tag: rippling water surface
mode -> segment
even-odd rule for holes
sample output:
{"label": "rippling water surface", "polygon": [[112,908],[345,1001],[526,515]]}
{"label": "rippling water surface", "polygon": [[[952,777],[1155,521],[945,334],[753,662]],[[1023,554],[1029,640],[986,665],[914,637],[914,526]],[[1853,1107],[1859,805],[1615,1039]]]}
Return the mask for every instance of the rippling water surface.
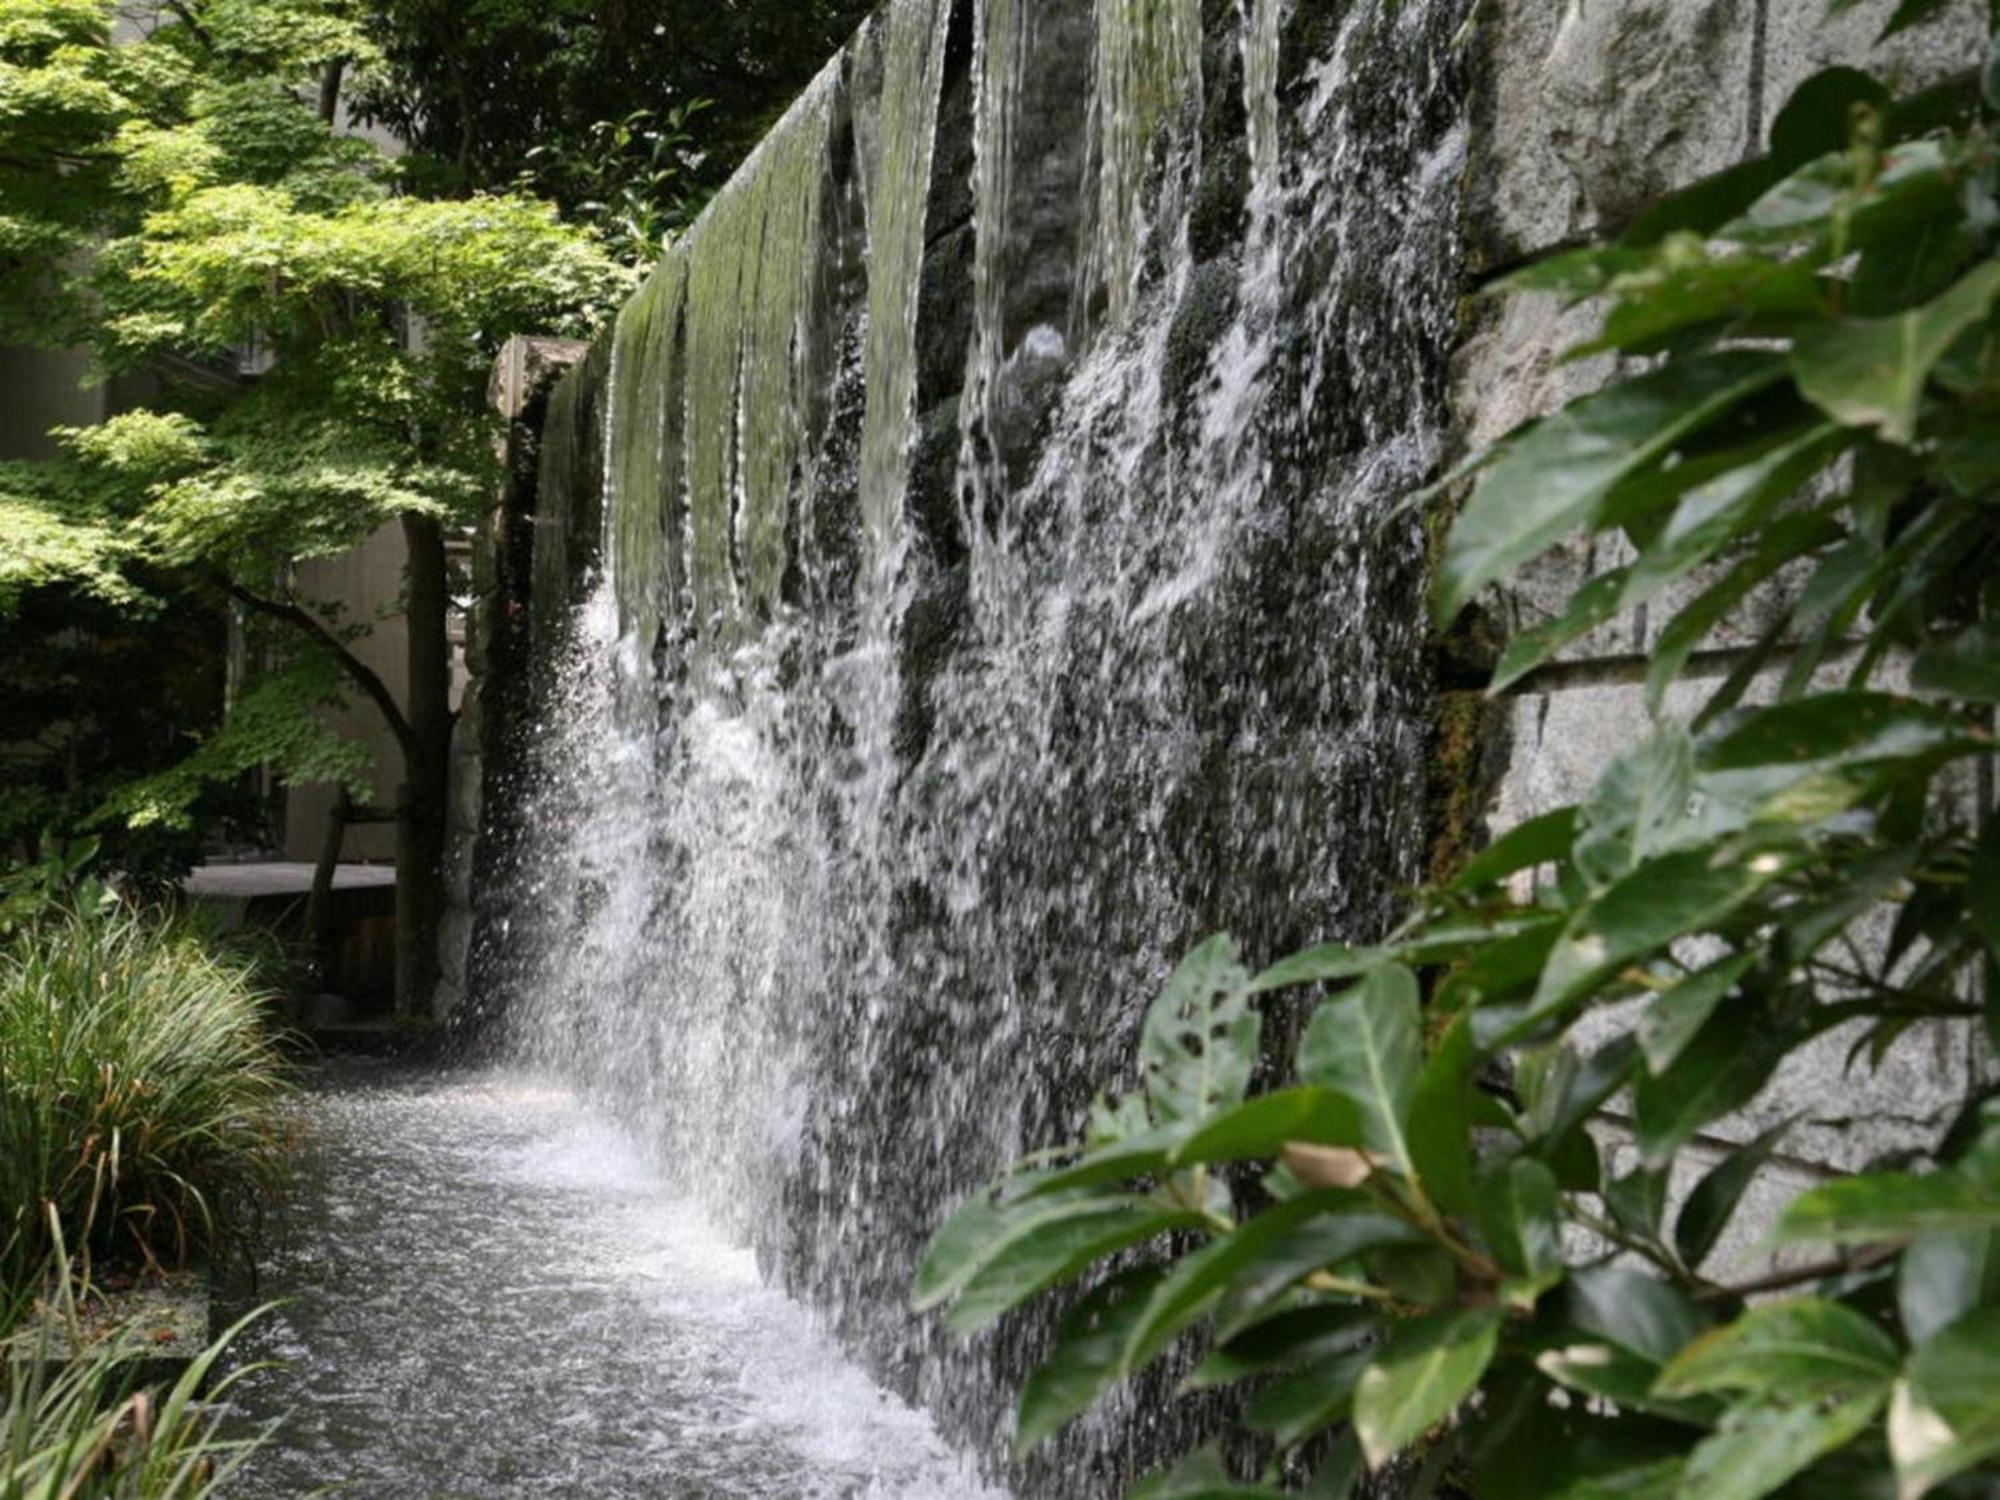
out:
{"label": "rippling water surface", "polygon": [[356,1069],[331,1075],[303,1105],[301,1165],[260,1294],[287,1301],[244,1340],[250,1356],[279,1363],[237,1388],[241,1419],[259,1424],[283,1418],[278,1437],[232,1494],[286,1498],[319,1492],[370,1497],[752,1497],[756,1500],[996,1500],[938,1438],[925,1417],[877,1387],[822,1336],[800,1306],[762,1284],[751,1253],[727,1243],[670,1190],[628,1139],[580,1106],[568,1092],[519,1077],[384,1074]]}

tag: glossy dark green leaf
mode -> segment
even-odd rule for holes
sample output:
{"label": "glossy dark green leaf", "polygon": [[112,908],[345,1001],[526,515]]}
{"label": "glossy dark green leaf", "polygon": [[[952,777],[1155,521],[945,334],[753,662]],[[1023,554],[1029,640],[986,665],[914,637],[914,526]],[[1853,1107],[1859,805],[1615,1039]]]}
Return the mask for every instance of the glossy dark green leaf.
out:
{"label": "glossy dark green leaf", "polygon": [[1463,1309],[1430,1316],[1403,1326],[1375,1356],[1361,1375],[1355,1391],[1353,1417],[1356,1432],[1371,1467],[1378,1467],[1452,1413],[1477,1384],[1493,1355],[1502,1318],[1492,1309]]}
{"label": "glossy dark green leaf", "polygon": [[[1949,0],[1900,0],[1886,23],[1879,39],[1885,39],[1942,11]],[[1861,4],[1864,0],[1831,0],[1827,14],[1839,14]]]}
{"label": "glossy dark green leaf", "polygon": [[1850,1244],[1902,1240],[1936,1232],[1981,1229],[2000,1224],[2000,1184],[1968,1171],[1948,1170],[1925,1175],[1877,1173],[1836,1180],[1810,1189],[1795,1198],[1780,1217],[1771,1237],[1778,1243]]}
{"label": "glossy dark green leaf", "polygon": [[1360,1112],[1352,1100],[1330,1089],[1305,1086],[1252,1097],[1211,1117],[1206,1123],[1180,1141],[1166,1156],[1173,1168],[1274,1157],[1287,1141],[1356,1146],[1364,1143]]}
{"label": "glossy dark green leaf", "polygon": [[1600,334],[1568,352],[1567,358],[1581,358],[1605,352],[1656,353],[1663,341],[1688,329],[1716,324],[1715,333],[1817,315],[1821,302],[1815,268],[1806,263],[1781,261],[1758,255],[1732,255],[1673,261],[1648,271],[1641,291],[1625,289],[1606,316]]}
{"label": "glossy dark green leaf", "polygon": [[1991,1227],[1926,1234],[1912,1241],[1896,1264],[1898,1309],[1905,1335],[1912,1345],[1922,1345],[1935,1334],[1982,1303],[2000,1303],[2000,1238]]}
{"label": "glossy dark green leaf", "polygon": [[1636,1034],[1650,1073],[1658,1076],[1669,1068],[1704,1026],[1718,1005],[1763,955],[1755,950],[1727,958],[1691,974],[1649,1001],[1639,1020]]}
{"label": "glossy dark green leaf", "polygon": [[1652,1275],[1615,1266],[1597,1266],[1572,1271],[1564,1286],[1566,1316],[1573,1327],[1662,1366],[1708,1327],[1708,1319],[1686,1295]]}
{"label": "glossy dark green leaf", "polygon": [[1380,1319],[1372,1310],[1345,1303],[1316,1302],[1281,1310],[1243,1328],[1210,1352],[1188,1381],[1196,1389],[1231,1383],[1276,1369],[1308,1364],[1362,1345],[1378,1330]]}
{"label": "glossy dark green leaf", "polygon": [[1664,1166],[1703,1127],[1751,1103],[1799,1036],[1797,1031],[1744,1004],[1719,1008],[1671,1066],[1659,1075],[1641,1074],[1634,1090],[1635,1135],[1645,1163]]}
{"label": "glossy dark green leaf", "polygon": [[1613,884],[1653,855],[1667,851],[1678,837],[1686,837],[1688,804],[1693,788],[1694,746],[1684,727],[1668,723],[1616,753],[1600,775],[1580,811],[1573,858],[1578,871],[1596,887]]}
{"label": "glossy dark green leaf", "polygon": [[1023,1209],[1054,1205],[1069,1211],[1043,1220],[1024,1215],[980,1252],[976,1266],[959,1287],[946,1318],[956,1332],[970,1334],[1048,1287],[1070,1279],[1103,1258],[1175,1230],[1199,1227],[1203,1217],[1179,1207],[1164,1207],[1142,1199],[1120,1198],[1071,1203],[1061,1200],[1035,1200]]}
{"label": "glossy dark green leaf", "polygon": [[1847,425],[1871,429],[1888,441],[1908,446],[1916,435],[1918,404],[1933,367],[1964,330],[1987,318],[2000,291],[2000,261],[1989,261],[1968,272],[1955,286],[1926,305],[1887,319],[1840,319],[1803,330],[1794,341],[1793,368],[1798,389],[1828,415]]}
{"label": "glossy dark green leaf", "polygon": [[1715,557],[1719,550],[1768,518],[1776,506],[1797,491],[1854,439],[1844,429],[1821,423],[1784,428],[1745,447],[1704,459],[1690,460],[1684,467],[1709,472],[1685,489],[1671,513],[1628,570],[1618,607],[1632,610]]}
{"label": "glossy dark green leaf", "polygon": [[1756,546],[1732,564],[1726,572],[1676,613],[1661,630],[1651,652],[1645,681],[1649,706],[1657,713],[1669,686],[1680,679],[1689,659],[1707,637],[1749,593],[1813,547],[1831,541],[1840,534],[1838,526],[1824,514],[1809,511],[1783,515],[1759,535]]}
{"label": "glossy dark green leaf", "polygon": [[1163,1274],[1156,1266],[1127,1272],[1096,1288],[1062,1320],[1054,1350],[1025,1380],[1017,1408],[1016,1451],[1025,1454],[1089,1407],[1119,1376],[1120,1360],[1131,1324],[1142,1314],[1148,1296]]}
{"label": "glossy dark green leaf", "polygon": [[1460,1293],[1457,1263],[1449,1252],[1434,1243],[1415,1246],[1375,1251],[1364,1259],[1370,1281],[1387,1289],[1402,1303],[1416,1307],[1438,1307],[1457,1300]]}
{"label": "glossy dark green leaf", "polygon": [[[1970,920],[1986,947],[1993,964],[2000,965],[2000,900],[1993,894],[2000,891],[2000,817],[1989,820],[1976,845],[1968,877],[1968,889],[1972,894],[1966,905]],[[2000,992],[2000,984],[1989,984],[1988,1007],[1995,1003],[1995,994]],[[2000,1031],[1992,1034],[1996,1043],[2000,1045]]]}
{"label": "glossy dark green leaf", "polygon": [[1786,1405],[1746,1406],[1729,1412],[1719,1429],[1691,1453],[1683,1476],[1681,1494],[1708,1500],[1757,1500],[1776,1491],[1819,1460],[1857,1438],[1871,1425],[1883,1403],[1883,1396],[1874,1393],[1831,1405]]}
{"label": "glossy dark green leaf", "polygon": [[1487,1026],[1492,1025],[1490,1013],[1469,1011],[1501,997],[1522,996],[1529,992],[1544,966],[1549,950],[1560,935],[1564,920],[1561,912],[1549,912],[1543,919],[1508,936],[1498,936],[1458,963],[1437,986],[1431,1009],[1444,1015],[1466,1011],[1475,1049],[1483,1052]]}
{"label": "glossy dark green leaf", "polygon": [[1338,1435],[1329,1446],[1304,1494],[1304,1500],[1349,1500],[1365,1473],[1365,1460],[1353,1431],[1347,1430]]}
{"label": "glossy dark green leaf", "polygon": [[1361,984],[1342,996],[1322,1003],[1309,1024],[1301,1043],[1299,1069],[1306,1082],[1337,1091],[1353,1100],[1361,1111],[1364,1143],[1407,1176],[1415,1171],[1405,1129],[1423,1064],[1417,980],[1407,968],[1386,963],[1370,971]]}
{"label": "glossy dark green leaf", "polygon": [[1698,782],[1704,793],[1773,821],[1817,822],[1849,806],[1896,777],[1956,755],[1977,753],[1984,745],[1961,717],[1934,705],[1883,693],[1851,691],[1825,693],[1751,712],[1727,732],[1702,746]]}
{"label": "glossy dark green leaf", "polygon": [[1514,443],[1483,475],[1450,534],[1434,585],[1434,614],[1440,624],[1449,623],[1478,590],[1579,527],[1589,524],[1616,484],[1664,455],[1674,444],[1778,379],[1783,367],[1769,353],[1732,351],[1696,356],[1573,403]]}
{"label": "glossy dark green leaf", "polygon": [[1474,891],[1515,874],[1567,856],[1578,809],[1565,806],[1529,820],[1508,831],[1470,860],[1449,886],[1456,891]]}
{"label": "glossy dark green leaf", "polygon": [[1380,949],[1339,944],[1321,944],[1281,959],[1251,979],[1249,990],[1253,994],[1314,983],[1343,981],[1357,978],[1383,960]]}
{"label": "glossy dark green leaf", "polygon": [[1660,1368],[1656,1363],[1617,1346],[1601,1343],[1579,1343],[1543,1351],[1536,1359],[1537,1368],[1567,1389],[1615,1403],[1624,1411],[1659,1415],[1671,1421],[1705,1428],[1713,1424],[1723,1404],[1709,1397],[1668,1398],[1654,1391]]}
{"label": "glossy dark green leaf", "polygon": [[1853,112],[1857,104],[1885,111],[1893,100],[1882,82],[1852,67],[1832,67],[1816,73],[1796,87],[1774,121],[1769,135],[1772,157],[1795,168],[1846,148],[1853,128]]}
{"label": "glossy dark green leaf", "polygon": [[1263,1389],[1244,1411],[1244,1424],[1254,1431],[1268,1432],[1281,1447],[1293,1446],[1325,1428],[1348,1417],[1353,1407],[1356,1383],[1368,1365],[1373,1351],[1367,1348],[1356,1348],[1324,1356]]}
{"label": "glossy dark green leaf", "polygon": [[1938,1484],[2000,1455],[2000,1306],[1989,1304],[1966,1314],[1932,1336],[1911,1358],[1893,1399],[1888,1424],[1889,1444],[1898,1474],[1900,1500],[1914,1500]]}
{"label": "glossy dark green leaf", "polygon": [[1170,1151],[1186,1138],[1185,1126],[1148,1129],[1093,1150],[1064,1167],[1026,1175],[1008,1188],[1005,1196],[1013,1201],[1060,1194],[1163,1172],[1168,1164]]}
{"label": "glossy dark green leaf", "polygon": [[1303,1223],[1346,1206],[1351,1200],[1342,1192],[1310,1192],[1271,1207],[1180,1260],[1154,1290],[1141,1316],[1131,1325],[1121,1365],[1127,1375],[1148,1365],[1173,1339],[1213,1308],[1238,1275],[1287,1242]]}
{"label": "glossy dark green leaf", "polygon": [[1261,1019],[1248,1002],[1249,976],[1238,960],[1234,941],[1219,935],[1200,944],[1183,960],[1147,1013],[1140,1037],[1141,1069],[1154,1120],[1161,1125],[1202,1119],[1243,1097],[1257,1059]]}
{"label": "glossy dark green leaf", "polygon": [[1127,1500],[1286,1500],[1281,1492],[1258,1485],[1237,1481],[1230,1476],[1227,1465],[1219,1453],[1212,1449],[1206,1449],[1147,1477],[1127,1493]]}
{"label": "glossy dark green leaf", "polygon": [[1729,1154],[1703,1176],[1680,1209],[1675,1226],[1675,1248],[1684,1266],[1697,1270],[1714,1247],[1745,1193],[1769,1160],[1791,1123],[1788,1119],[1771,1128]]}
{"label": "glossy dark green leaf", "polygon": [[1556,1069],[1536,1096],[1531,1118],[1541,1142],[1556,1142],[1582,1127],[1603,1104],[1634,1077],[1641,1054],[1630,1035],[1617,1035],[1593,1052],[1589,1058]]}
{"label": "glossy dark green leaf", "polygon": [[1696,1339],[1665,1367],[1654,1386],[1664,1396],[1734,1393],[1761,1399],[1814,1400],[1872,1394],[1885,1398],[1901,1357],[1896,1341],[1860,1313],[1839,1303],[1812,1296],[1756,1306],[1735,1320]]}
{"label": "glossy dark green leaf", "polygon": [[1953,698],[1985,703],[2000,702],[2000,619],[1989,619],[1968,627],[1956,635],[1921,648],[1911,663],[1911,681],[1914,688]]}
{"label": "glossy dark green leaf", "polygon": [[1471,1128],[1475,1071],[1479,1062],[1467,1017],[1459,1016],[1443,1031],[1420,1073],[1409,1116],[1408,1137],[1414,1168],[1429,1200],[1444,1214],[1458,1214],[1471,1210],[1473,1195]]}
{"label": "glossy dark green leaf", "polygon": [[1559,650],[1615,616],[1621,607],[1629,569],[1616,568],[1592,578],[1571,596],[1560,615],[1523,630],[1509,639],[1488,685],[1489,693],[1499,694],[1555,655]]}
{"label": "glossy dark green leaf", "polygon": [[1422,1232],[1402,1220],[1374,1210],[1371,1199],[1359,1191],[1339,1195],[1339,1209],[1306,1221],[1263,1249],[1259,1256],[1239,1269],[1215,1315],[1218,1337],[1226,1340],[1267,1313],[1273,1301],[1314,1272],[1346,1263],[1371,1251],[1390,1246],[1413,1247],[1428,1243]]}
{"label": "glossy dark green leaf", "polygon": [[1629,965],[1690,934],[1705,931],[1731,914],[1781,872],[1755,862],[1714,864],[1707,849],[1695,848],[1656,857],[1605,889],[1571,918],[1546,963],[1529,1015],[1534,1018],[1561,1013],[1590,996]]}
{"label": "glossy dark green leaf", "polygon": [[1563,1265],[1559,1189],[1554,1173],[1544,1164],[1531,1158],[1517,1157],[1485,1175],[1479,1189],[1479,1219],[1493,1257],[1509,1280],[1509,1300],[1525,1307],[1560,1277]]}
{"label": "glossy dark green leaf", "polygon": [[1627,1233],[1650,1242],[1658,1242],[1661,1233],[1669,1175],[1665,1169],[1649,1169],[1641,1165],[1606,1183],[1603,1194],[1606,1206],[1616,1224]]}

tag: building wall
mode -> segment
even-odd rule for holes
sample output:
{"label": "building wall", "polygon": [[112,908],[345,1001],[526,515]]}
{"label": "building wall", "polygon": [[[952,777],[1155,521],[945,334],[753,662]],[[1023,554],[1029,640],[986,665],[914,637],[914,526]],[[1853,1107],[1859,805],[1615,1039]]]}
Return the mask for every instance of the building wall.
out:
{"label": "building wall", "polygon": [[[356,655],[378,674],[400,702],[406,700],[408,633],[401,606],[407,550],[399,527],[394,523],[381,527],[363,544],[343,554],[306,562],[298,569],[298,593],[308,604],[337,606],[337,625],[370,624],[370,632],[351,644]],[[373,804],[392,809],[401,779],[401,757],[395,740],[377,708],[357,691],[348,693],[345,706],[327,715],[334,730],[367,746],[375,760]],[[321,851],[336,793],[329,785],[290,787],[286,799],[284,854],[290,860],[315,860]],[[360,823],[347,828],[342,855],[349,861],[391,860],[395,853],[395,829],[389,823]]]}

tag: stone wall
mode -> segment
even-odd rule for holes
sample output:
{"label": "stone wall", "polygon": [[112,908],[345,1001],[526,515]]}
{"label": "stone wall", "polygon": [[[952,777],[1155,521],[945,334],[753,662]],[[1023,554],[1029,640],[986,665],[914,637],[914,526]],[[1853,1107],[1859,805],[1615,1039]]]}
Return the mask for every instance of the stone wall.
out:
{"label": "stone wall", "polygon": [[505,346],[493,369],[488,401],[506,422],[500,450],[505,480],[476,525],[471,558],[471,594],[465,628],[466,682],[452,738],[451,787],[444,872],[446,895],[440,930],[439,986],[430,1001],[433,1018],[461,1022],[468,994],[473,993],[474,934],[482,892],[506,884],[498,868],[508,847],[508,795],[513,771],[508,749],[522,729],[516,707],[527,699],[527,614],[541,442],[551,385],[588,350],[583,341],[516,337]]}
{"label": "stone wall", "polygon": [[[1489,4],[1481,9],[1474,129],[1465,182],[1469,289],[1541,253],[1626,222],[1658,197],[1761,152],[1769,125],[1795,87],[1823,67],[1846,64],[1876,70],[1900,93],[1973,71],[1986,51],[1985,5],[1966,0],[1886,44],[1872,45],[1893,5],[1875,0],[1826,22],[1821,0],[1573,0],[1569,3]],[[1781,1173],[1740,1218],[1735,1250],[1746,1255],[1753,1226],[1809,1180],[1926,1147],[1990,1066],[1972,1025],[1938,1023],[1912,1030],[1875,1069],[1845,1066],[1854,1034],[1835,1031],[1792,1060],[1749,1110],[1715,1128],[1697,1158],[1794,1116]],[[1645,731],[1650,719],[1638,678],[1656,630],[1707,581],[1697,578],[1652,605],[1591,632],[1486,712],[1501,769],[1483,820],[1490,834],[1584,795],[1604,763]],[[1562,355],[1596,328],[1590,307],[1566,311],[1544,293],[1472,299],[1464,339],[1454,357],[1452,407],[1460,445],[1471,448],[1598,386],[1615,372],[1611,356],[1564,362]],[[1630,560],[1607,552],[1601,540],[1552,553],[1483,601],[1494,635],[1508,635],[1559,612],[1573,590],[1597,571]],[[1782,587],[1755,601],[1750,618],[1719,629],[1695,664],[1698,676],[1720,680],[1786,597]],[[1697,680],[1679,688],[1668,709],[1692,713],[1710,685]],[[1684,1189],[1707,1162],[1684,1161]]]}

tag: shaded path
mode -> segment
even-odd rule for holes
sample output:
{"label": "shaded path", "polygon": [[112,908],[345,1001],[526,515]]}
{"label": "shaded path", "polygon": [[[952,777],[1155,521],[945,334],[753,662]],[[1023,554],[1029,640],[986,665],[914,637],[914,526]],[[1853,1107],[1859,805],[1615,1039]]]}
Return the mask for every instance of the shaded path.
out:
{"label": "shaded path", "polygon": [[729,1246],[674,1200],[630,1143],[556,1090],[507,1078],[333,1074],[303,1105],[301,1165],[262,1292],[288,1304],[244,1340],[248,1354],[284,1364],[238,1388],[242,1419],[262,1423],[289,1414],[278,1438],[232,1495],[300,1497],[332,1484],[339,1495],[375,1497],[666,1497],[672,1500],[952,1500],[986,1495],[938,1440],[926,1419],[876,1387],[817,1333],[800,1307],[759,1283],[751,1253]]}

